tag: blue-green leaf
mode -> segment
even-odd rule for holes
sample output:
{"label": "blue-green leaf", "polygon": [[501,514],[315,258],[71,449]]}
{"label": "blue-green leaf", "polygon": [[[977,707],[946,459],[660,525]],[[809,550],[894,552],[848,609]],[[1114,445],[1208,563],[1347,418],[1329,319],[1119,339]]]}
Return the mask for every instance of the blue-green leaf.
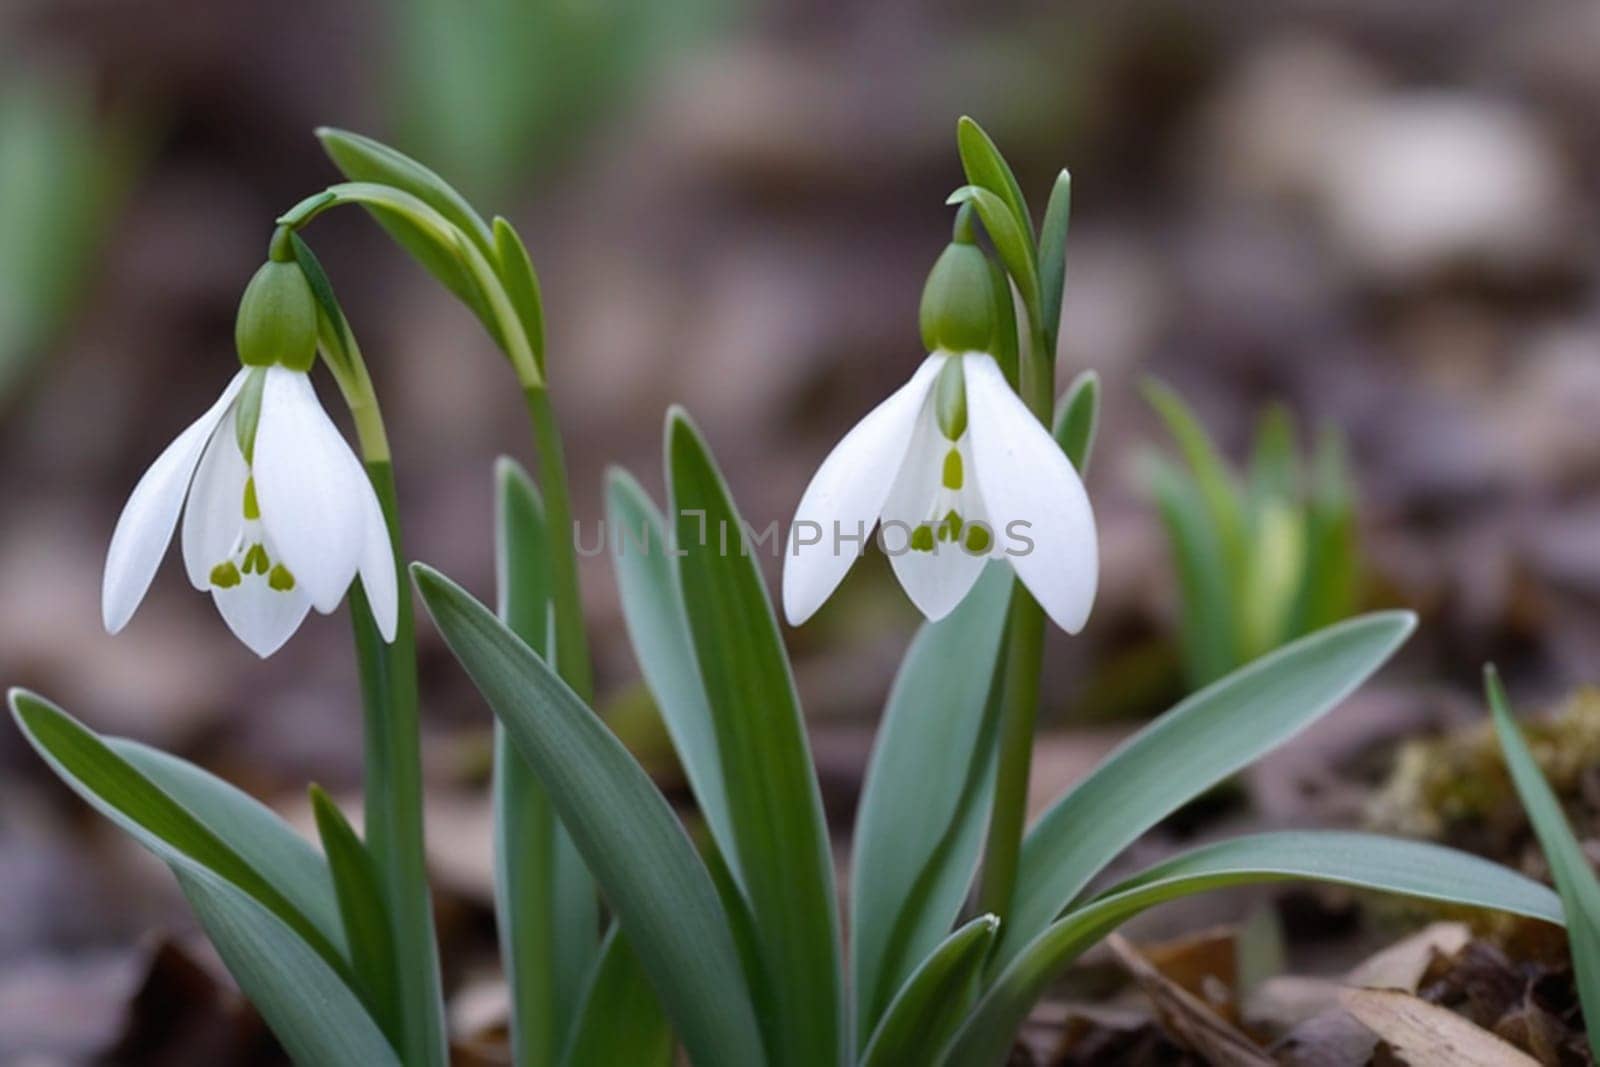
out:
{"label": "blue-green leaf", "polygon": [[205,868],[190,864],[173,864],[173,870],[192,909],[236,981],[296,1063],[380,1067],[401,1067],[400,1059],[353,992],[325,961],[275,914],[227,880]]}
{"label": "blue-green leaf", "polygon": [[1600,941],[1600,881],[1565,816],[1559,800],[1547,782],[1514,719],[1501,682],[1492,666],[1485,671],[1485,684],[1494,724],[1511,776],[1547,860],[1563,905],[1580,999],[1586,1020],[1591,1053],[1600,1060]]}
{"label": "blue-green leaf", "polygon": [[705,444],[685,413],[674,409],[667,421],[667,470],[682,596],[715,725],[742,883],[756,926],[771,1004],[762,1006],[769,1050],[777,1063],[816,1067],[841,1060],[845,1043],[838,921],[832,861],[819,790],[790,669],[767,592],[740,517]]}
{"label": "blue-green leaf", "polygon": [[956,1029],[981,979],[983,960],[993,942],[1000,922],[994,915],[983,915],[962,926],[942,942],[917,968],[896,995],[860,1057],[860,1067],[896,1067],[933,1062],[945,1042]]}
{"label": "blue-green leaf", "polygon": [[908,651],[892,688],[865,777],[854,837],[855,860],[851,872],[852,974],[858,1040],[864,1042],[894,995],[912,971],[947,936],[967,894],[976,866],[992,789],[994,736],[989,697],[1014,582],[1010,568],[992,564],[966,599],[945,619],[922,626]]}
{"label": "blue-green leaf", "polygon": [[1053,419],[1053,435],[1080,475],[1086,475],[1097,433],[1100,407],[1100,380],[1096,371],[1086,370],[1077,375],[1057,403]]}
{"label": "blue-green leaf", "polygon": [[707,871],[667,803],[622,744],[539,656],[475,599],[435,570],[414,564],[414,579],[443,636],[540,780],[650,979],[692,1060],[702,1067],[758,1067],[767,1060],[727,919]]}
{"label": "blue-green leaf", "polygon": [[596,966],[575,1017],[571,1039],[561,1060],[565,1067],[670,1067],[674,1046],[673,1034],[645,971],[620,931],[614,925],[602,944]]}
{"label": "blue-green leaf", "polygon": [[1563,920],[1558,900],[1547,888],[1507,868],[1466,853],[1434,845],[1367,834],[1331,832],[1288,832],[1246,836],[1207,846],[1157,865],[1076,909],[1038,934],[1007,966],[966,1019],[940,1062],[945,1067],[985,1067],[1002,1062],[1018,1028],[1049,983],[1073,960],[1132,916],[1154,905],[1189,894],[1241,884],[1304,879],[1377,890],[1458,905],[1495,909],[1558,924]]}
{"label": "blue-green leaf", "polygon": [[390,917],[379,870],[369,851],[331,798],[319,787],[310,787],[312,809],[338,899],[343,929],[349,947],[354,987],[372,1015],[392,1041],[400,1035],[401,992],[395,980],[397,964]]}
{"label": "blue-green leaf", "polygon": [[645,680],[664,721],[692,791],[717,845],[738,882],[736,845],[725,782],[717,749],[716,729],[688,631],[688,623],[668,553],[671,539],[660,513],[634,478],[625,471],[614,469],[608,475],[606,501],[607,528],[612,535],[613,560],[626,628]]}
{"label": "blue-green leaf", "polygon": [[1178,807],[1291,738],[1333,708],[1383,664],[1413,630],[1416,619],[1408,612],[1385,612],[1360,617],[1301,639],[1243,668],[1185,700],[1129,740],[1039,819],[1025,839],[1013,907],[996,954],[1002,964],[1047,926],[1117,854]]}

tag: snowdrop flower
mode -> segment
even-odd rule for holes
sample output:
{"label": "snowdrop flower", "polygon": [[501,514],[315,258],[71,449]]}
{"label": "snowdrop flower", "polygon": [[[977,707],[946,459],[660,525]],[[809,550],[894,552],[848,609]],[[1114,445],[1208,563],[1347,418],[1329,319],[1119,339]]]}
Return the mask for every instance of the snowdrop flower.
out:
{"label": "snowdrop flower", "polygon": [[1098,581],[1098,553],[1093,514],[1081,479],[1057,443],[1017,396],[993,355],[998,322],[987,258],[959,232],[931,273],[922,306],[923,336],[930,354],[909,380],[861,420],[824,460],[800,501],[791,530],[782,586],[785,613],[792,626],[807,620],[839,586],[875,524],[881,523],[878,540],[907,595],[930,621],[944,617],[965,597],[990,559],[1005,559],[1055,624],[1074,634],[1086,623]]}
{"label": "snowdrop flower", "polygon": [[394,640],[398,602],[396,569],[385,517],[363,467],[318,401],[308,374],[315,357],[316,313],[311,292],[296,264],[270,262],[254,277],[241,302],[237,339],[242,366],[217,401],[158,456],[136,485],[117,523],[108,552],[102,590],[103,623],[111,634],[122,630],[143,598],[182,516],[182,554],[189,579],[197,590],[209,592],[232,633],[262,658],[271,655],[293,634],[311,607],[325,614],[335,610],[358,574],[385,641]]}

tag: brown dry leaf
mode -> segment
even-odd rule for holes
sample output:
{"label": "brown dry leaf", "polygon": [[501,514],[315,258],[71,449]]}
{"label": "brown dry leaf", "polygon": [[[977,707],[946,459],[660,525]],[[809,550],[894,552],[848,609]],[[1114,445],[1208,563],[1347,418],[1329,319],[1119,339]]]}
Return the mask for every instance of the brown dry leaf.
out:
{"label": "brown dry leaf", "polygon": [[1538,1062],[1505,1041],[1446,1009],[1436,1006],[1408,993],[1381,990],[1351,989],[1341,995],[1341,1003],[1348,1012],[1379,1036],[1413,1067],[1539,1067]]}
{"label": "brown dry leaf", "polygon": [[1452,957],[1466,947],[1473,935],[1466,923],[1438,921],[1376,953],[1348,972],[1344,981],[1351,986],[1375,989],[1393,989],[1414,993],[1436,959]]}
{"label": "brown dry leaf", "polygon": [[1207,1003],[1168,978],[1126,940],[1118,935],[1112,935],[1107,942],[1111,950],[1153,1003],[1163,1026],[1174,1040],[1205,1058],[1208,1062],[1226,1067],[1276,1067],[1275,1062],[1247,1036],[1225,1020]]}

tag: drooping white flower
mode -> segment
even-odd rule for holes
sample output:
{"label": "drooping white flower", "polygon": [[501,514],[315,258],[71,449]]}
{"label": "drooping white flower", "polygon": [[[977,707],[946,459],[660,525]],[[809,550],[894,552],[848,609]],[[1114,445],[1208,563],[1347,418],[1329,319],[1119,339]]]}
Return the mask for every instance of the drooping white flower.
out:
{"label": "drooping white flower", "polygon": [[935,351],[906,383],[862,419],[827,456],[800,500],[791,531],[782,588],[785,613],[792,626],[807,620],[840,584],[874,525],[882,522],[878,539],[906,593],[929,620],[943,618],[966,596],[989,559],[1005,559],[1055,624],[1074,634],[1086,623],[1098,582],[1098,550],[1092,509],[1080,478],[1061,448],[1012,390],[994,357],[984,352]]}
{"label": "drooping white flower", "polygon": [[398,605],[397,577],[390,539],[380,504],[363,467],[318,401],[307,373],[281,365],[242,367],[216,403],[168,446],[139,480],[117,523],[108,552],[102,591],[103,622],[110,633],[122,630],[142,600],[183,515],[182,552],[189,579],[196,589],[210,592],[227,625],[241,641],[263,658],[274,652],[293,634],[311,607],[327,614],[336,608],[358,574],[384,640],[394,640]]}

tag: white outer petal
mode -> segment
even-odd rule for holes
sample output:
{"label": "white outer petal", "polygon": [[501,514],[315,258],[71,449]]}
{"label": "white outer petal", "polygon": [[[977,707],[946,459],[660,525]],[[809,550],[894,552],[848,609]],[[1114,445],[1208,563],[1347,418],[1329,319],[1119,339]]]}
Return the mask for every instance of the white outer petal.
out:
{"label": "white outer petal", "polygon": [[208,442],[194,475],[183,517],[181,546],[188,577],[196,590],[205,591],[211,589],[210,574],[213,567],[231,556],[244,524],[243,495],[249,469],[237,444],[235,408],[230,408]]}
{"label": "white outer petal", "polygon": [[[960,545],[936,540],[933,552],[912,551],[909,547],[910,530],[933,517],[932,504],[940,494],[944,460],[951,446],[939,429],[931,403],[925,407],[909,452],[882,514],[883,521],[903,524],[903,528],[885,529],[882,543],[903,590],[927,619],[935,622],[950,613],[968,594],[985,566],[986,555],[972,555]],[[957,509],[965,521],[989,522],[977,492],[963,492]],[[970,449],[963,448],[966,490],[972,488]]]}
{"label": "white outer petal", "polygon": [[[929,355],[910,379],[858,422],[826,457],[801,498],[790,529],[782,583],[783,608],[790,625],[801,625],[827,600],[859,555],[859,548],[875,524],[904,461],[917,422],[945,356]],[[853,539],[858,531],[863,535],[862,543],[835,540],[835,530]],[[820,531],[820,541],[810,545],[799,544],[802,529],[808,538]]]}
{"label": "white outer petal", "polygon": [[[1098,547],[1092,508],[1079,476],[1050,433],[1037,421],[1007,384],[997,364],[988,355],[968,354],[965,358],[969,424],[977,485],[995,525],[996,538],[1006,555],[1016,573],[1058,627],[1075,634],[1085,625],[1095,597],[1098,579]],[[1025,533],[1034,545],[1027,552],[1008,532],[1009,523],[1020,520],[1030,523]]]}
{"label": "white outer petal", "polygon": [[283,561],[319,612],[328,613],[337,608],[357,572],[362,549],[364,520],[362,496],[372,491],[363,468],[318,401],[308,375],[276,365],[267,369],[252,465],[263,524],[270,534]]}
{"label": "white outer petal", "polygon": [[363,535],[359,566],[360,580],[383,639],[391,643],[395,640],[398,608],[397,566],[383,510],[368,479],[363,506]]}
{"label": "white outer petal", "polygon": [[206,445],[242,387],[247,371],[241,368],[212,407],[174,439],[145,472],[131,494],[116,525],[107,554],[102,587],[102,614],[105,627],[111,634],[122,630],[146,593],[173,534],[187,492]]}

